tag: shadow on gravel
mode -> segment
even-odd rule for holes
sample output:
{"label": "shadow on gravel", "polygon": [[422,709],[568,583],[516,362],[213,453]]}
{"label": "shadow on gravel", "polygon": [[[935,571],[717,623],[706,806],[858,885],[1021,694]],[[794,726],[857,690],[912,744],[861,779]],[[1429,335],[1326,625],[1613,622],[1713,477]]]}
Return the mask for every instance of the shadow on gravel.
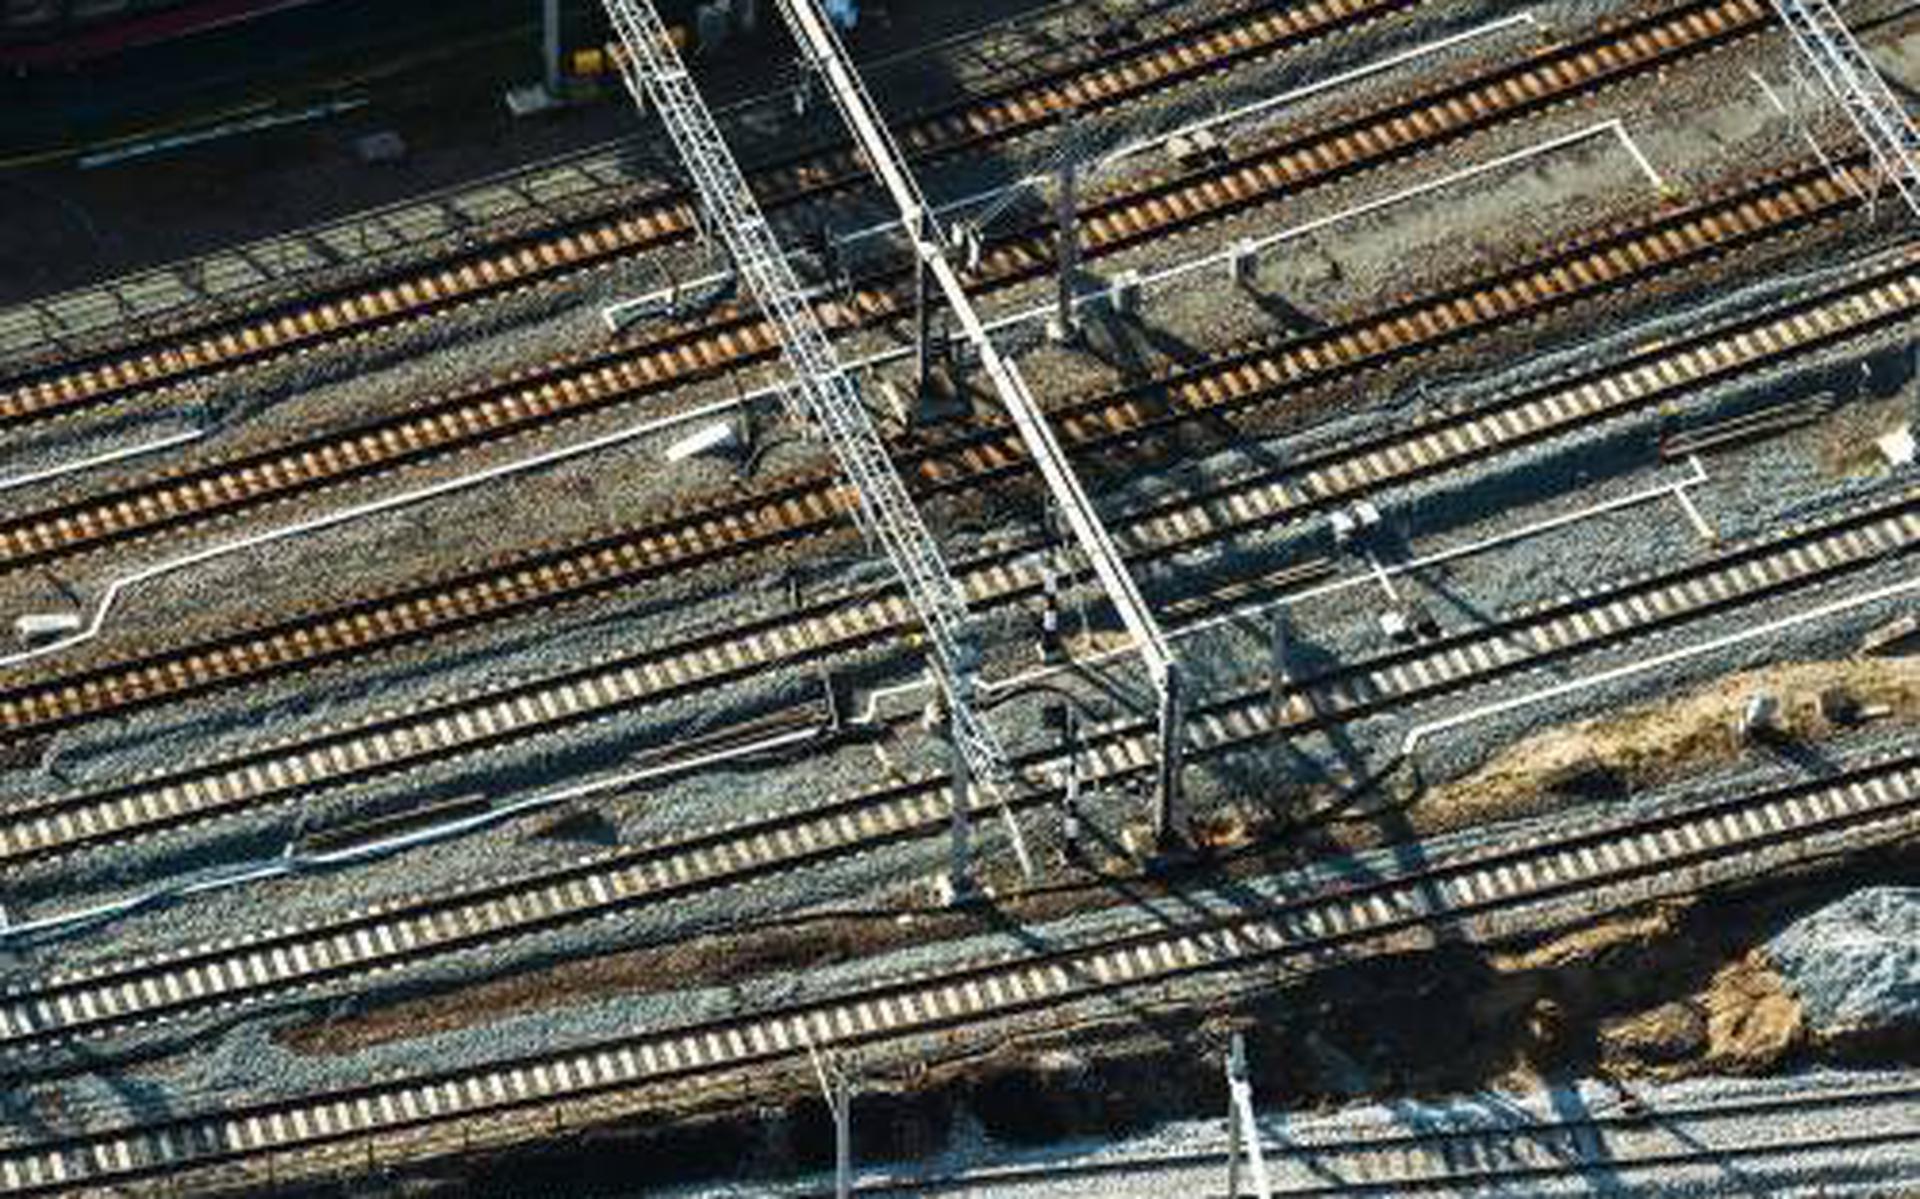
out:
{"label": "shadow on gravel", "polygon": [[1770,737],[1757,742],[1761,753],[1770,758],[1798,769],[1811,776],[1826,777],[1840,773],[1844,767],[1818,744],[1789,737]]}
{"label": "shadow on gravel", "polygon": [[[1301,631],[1297,624],[1291,626],[1286,641],[1287,666],[1293,678],[1307,685],[1302,693],[1315,717],[1325,721],[1300,736],[1277,735],[1272,739],[1275,757],[1295,778],[1332,783],[1369,777],[1372,771],[1368,752],[1352,738],[1348,723],[1333,716],[1322,706],[1320,694],[1311,681],[1339,671],[1348,663],[1335,648]],[[1325,746],[1326,757],[1315,755],[1314,746]]]}
{"label": "shadow on gravel", "polygon": [[[1193,928],[1197,924],[1231,921],[1236,912],[1256,917],[1271,911],[1273,901],[1252,888],[1208,871],[1158,877],[1104,874],[1097,879],[1115,898],[1114,908],[1141,914],[1169,931]],[[1191,1052],[1193,1024],[1189,999],[1176,1001],[1167,986],[1156,990],[1126,986],[1100,987],[1097,994],[1114,1016],[1129,1022],[1135,1031],[1146,1033],[1158,1047],[1178,1053]],[[1038,956],[1066,949],[1070,942],[1056,942],[995,905],[988,902],[973,909],[986,927],[1001,934]],[[1089,834],[1105,851],[1124,860],[1126,850],[1095,824]]]}
{"label": "shadow on gravel", "polygon": [[[1170,362],[1179,368],[1205,362],[1210,354],[1152,322],[1119,313],[1107,304],[1098,304],[1081,309],[1082,341],[1085,350],[1115,370],[1127,384],[1138,384],[1161,376]],[[1074,284],[1078,292],[1110,289],[1116,280],[1099,272],[1084,270],[1075,273]]]}
{"label": "shadow on gravel", "polygon": [[1663,1119],[1657,1109],[1647,1112],[1646,1119],[1648,1123],[1662,1130],[1687,1151],[1709,1161],[1715,1170],[1711,1181],[1703,1184],[1701,1192],[1729,1196],[1740,1196],[1749,1199],[1768,1199],[1779,1192],[1766,1181],[1752,1177],[1724,1152],[1714,1149],[1684,1129],[1680,1124]]}
{"label": "shadow on gravel", "polygon": [[[83,1041],[62,1048],[59,1069],[55,1078],[42,1080],[37,1094],[29,1096],[21,1085],[31,1076],[10,1071],[1,1072],[0,1123],[22,1133],[33,1142],[57,1141],[104,1117],[113,1121],[158,1123],[176,1114],[162,1086],[123,1074],[121,1055],[100,1052]],[[73,1076],[85,1076],[94,1094],[82,1096],[69,1108],[74,1084],[65,1080]]]}
{"label": "shadow on gravel", "polygon": [[1239,293],[1251,302],[1282,331],[1289,336],[1297,336],[1315,332],[1327,327],[1327,322],[1322,318],[1298,306],[1283,296],[1256,286],[1242,286]]}

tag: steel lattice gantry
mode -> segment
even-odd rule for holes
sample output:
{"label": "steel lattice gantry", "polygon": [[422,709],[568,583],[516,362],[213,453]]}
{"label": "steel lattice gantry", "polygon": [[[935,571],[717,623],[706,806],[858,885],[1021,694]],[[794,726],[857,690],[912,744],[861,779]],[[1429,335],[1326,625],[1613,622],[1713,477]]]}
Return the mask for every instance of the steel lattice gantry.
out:
{"label": "steel lattice gantry", "polygon": [[1865,140],[1885,178],[1893,184],[1911,210],[1920,216],[1920,133],[1829,0],[1771,0],[1804,55]]}
{"label": "steel lattice gantry", "polygon": [[818,0],[778,0],[796,39],[825,79],[845,122],[895,203],[922,270],[932,274],[1016,426],[1028,452],[1142,658],[1160,699],[1161,760],[1155,825],[1162,837],[1171,833],[1179,784],[1184,727],[1177,665],[1165,637],[1016,365],[1002,356],[992,342],[940,242],[930,208]]}
{"label": "steel lattice gantry", "polygon": [[975,777],[991,782],[1007,776],[1006,755],[971,705],[971,680],[977,653],[964,596],[896,470],[852,380],[838,360],[780,246],[650,0],[602,0],[629,58],[622,74],[637,103],[657,108],[704,204],[708,218],[727,243],[737,269],[777,330],[796,382],[786,395],[793,418],[820,431],[858,494],[857,520],[864,534],[884,549],[924,627],[932,648],[935,669],[952,716],[956,747]]}

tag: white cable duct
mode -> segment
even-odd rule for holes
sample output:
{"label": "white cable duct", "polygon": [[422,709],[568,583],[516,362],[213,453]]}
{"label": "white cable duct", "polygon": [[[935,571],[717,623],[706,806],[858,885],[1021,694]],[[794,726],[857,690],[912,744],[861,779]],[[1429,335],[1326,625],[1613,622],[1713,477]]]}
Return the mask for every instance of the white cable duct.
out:
{"label": "white cable duct", "polygon": [[[1365,572],[1329,581],[1277,598],[1242,605],[1173,629],[1169,637],[1177,641],[1248,621],[1267,613],[1342,592],[1365,587],[1472,556],[1631,507],[1686,495],[1687,490],[1709,481],[1703,462],[1694,456],[1690,473],[1672,482],[1662,482],[1567,513],[1562,513],[1516,528],[1400,562],[1381,563]],[[1128,647],[1102,650],[1061,665],[1044,666],[988,683],[981,688],[990,698],[1131,656]],[[862,720],[877,720],[883,704],[897,697],[919,693],[927,684],[917,680],[874,689]]]}
{"label": "white cable duct", "polygon": [[0,944],[69,935],[125,917],[147,908],[299,874],[339,869],[482,830],[540,810],[624,790],[645,782],[735,761],[803,743],[820,735],[822,727],[811,726],[780,733],[743,745],[645,767],[522,798],[469,815],[343,849],[313,853],[298,852],[291,843],[280,857],[224,868],[195,881],[160,886],[131,897],[23,922],[0,923]]}
{"label": "white cable duct", "polygon": [[[1097,159],[1077,164],[1084,177],[1091,178],[1128,159],[1163,148],[1170,140],[1256,117],[1339,86],[1378,74],[1470,41],[1523,24],[1538,26],[1536,18],[1528,12],[1504,18],[1275,95],[1180,125],[1101,154]],[[989,205],[963,222],[975,230],[988,223],[988,216],[1008,206],[1022,194],[1055,178],[1058,172],[1031,173],[1011,183],[934,205],[930,212],[939,216]],[[730,272],[718,271],[608,306],[617,311],[659,306],[685,294],[719,286],[731,278]],[[897,232],[898,220],[890,219],[837,235],[838,244],[844,246]],[[810,294],[825,294],[827,287],[812,288]]]}
{"label": "white cable duct", "polygon": [[1910,577],[1895,583],[1828,603],[1738,631],[1551,686],[1417,726],[1409,731],[1402,744],[1402,756],[1410,756],[1429,738],[1452,729],[1556,699],[1759,640],[1767,640],[1789,630],[1813,624],[1920,591],[1920,577]]}

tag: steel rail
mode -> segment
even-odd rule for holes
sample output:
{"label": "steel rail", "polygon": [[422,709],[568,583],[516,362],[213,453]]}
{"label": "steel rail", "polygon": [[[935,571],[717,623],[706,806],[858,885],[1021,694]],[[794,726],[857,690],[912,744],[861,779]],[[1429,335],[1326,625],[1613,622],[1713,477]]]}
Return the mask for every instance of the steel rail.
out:
{"label": "steel rail", "polygon": [[[426,249],[444,259],[475,220],[488,223],[479,233],[494,247],[510,239],[507,229],[552,235],[630,207],[631,175],[607,179],[626,160],[649,151],[643,137],[627,134],[602,140],[354,212],[337,220],[310,224],[0,307],[0,362],[12,380],[165,336],[178,336],[248,311],[258,315],[285,300],[274,288],[310,271],[286,260],[315,246],[335,248],[351,243],[363,253],[350,276],[326,288],[337,292],[351,280],[364,284],[398,267],[398,251]],[[868,69],[890,69],[1069,8],[1078,0],[1053,0],[1040,8],[997,18],[960,34],[950,34],[868,61]],[[771,80],[763,92],[724,104],[721,115],[735,116],[791,103],[793,81]],[[406,228],[425,209],[452,214],[444,228],[424,232]],[[1164,30],[1104,50],[1109,55],[1162,41],[1172,31]],[[142,299],[144,329],[125,330],[131,295]],[[187,282],[200,295],[164,304],[158,293]],[[212,286],[211,280],[238,267],[253,277]],[[1152,19],[1179,5],[1179,0],[1159,0],[1142,18]],[[1010,78],[972,95],[1000,94],[1018,83]],[[106,324],[122,327],[118,336],[95,334]],[[368,249],[368,231],[390,240]],[[561,174],[575,182],[563,190],[552,183]],[[1029,84],[1054,71],[1021,76]],[[37,336],[54,325],[55,337]],[[522,221],[532,213],[538,226]]]}
{"label": "steel rail", "polygon": [[[399,269],[232,319],[198,323],[161,338],[122,345],[73,361],[58,362],[0,381],[0,430],[99,407],[190,380],[259,364],[435,316],[459,306],[554,281],[692,238],[694,225],[685,191],[666,187],[649,197],[644,212],[606,212],[420,266]],[[1376,22],[1425,0],[1260,0],[1039,78],[995,89],[901,124],[899,137],[917,161],[934,161],[1041,131],[1081,114],[1116,108],[1180,83]],[[844,145],[822,154],[810,153],[757,168],[750,178],[768,206],[784,208],[858,187],[866,173]]]}
{"label": "steel rail", "polygon": [[[1763,311],[1705,324],[1685,336],[1643,345],[1627,358],[1468,407],[1433,413],[1381,435],[1337,445],[1244,481],[1135,512],[1125,524],[1130,547],[1149,555],[1272,522],[1298,519],[1354,495],[1373,494],[1642,411],[1920,317],[1920,251],[1907,250],[1880,257],[1860,273]],[[291,742],[206,758],[124,783],[16,806],[0,824],[0,861],[22,867],[33,858],[311,792],[363,771],[393,769],[562,725],[645,698],[622,685],[622,672],[657,660],[656,654],[617,657],[574,670],[460,697],[439,696],[401,713],[312,732]],[[826,648],[833,637],[807,624],[851,602],[873,602],[872,594],[835,599],[773,622],[752,622],[725,631],[746,643],[777,632],[788,645]],[[976,601],[992,605],[1029,596],[1039,580],[1027,577],[1025,588],[975,592]],[[1019,571],[1020,550],[966,564],[976,574],[996,564]],[[677,655],[704,655],[705,638],[672,648]],[[683,684],[714,675],[672,672]],[[141,814],[117,821],[110,813],[115,806]],[[756,665],[772,665],[779,659],[747,654]]]}
{"label": "steel rail", "polygon": [[1759,869],[1772,849],[1803,853],[1814,838],[1908,836],[1920,805],[1920,760],[1908,756],[1675,812],[1606,821],[1577,831],[1528,835],[1521,845],[1471,851],[1456,859],[1395,868],[1370,882],[1336,885],[1331,891],[1205,916],[1162,914],[1131,930],[760,1007],[731,1017],[643,1030],[535,1054],[370,1081],[314,1095],[228,1102],[217,1109],[122,1122],[0,1148],[0,1194],[33,1195],[166,1177],[211,1190],[247,1186],[271,1165],[279,1179],[340,1164],[338,1154],[379,1148],[385,1160],[420,1159],[551,1130],[550,1116],[566,1104],[633,1103],[668,1082],[689,1086],[792,1066],[810,1046],[875,1047],[1022,1018],[1065,1020],[1076,1007],[1201,976],[1241,973],[1288,958],[1311,965],[1383,949],[1386,939],[1439,924],[1499,932],[1495,917],[1541,911],[1541,905],[1648,879],[1703,885],[1696,871],[1720,881]]}
{"label": "steel rail", "polygon": [[[333,922],[280,928],[103,968],[57,971],[35,985],[0,988],[0,1052],[38,1052],[71,1036],[144,1024],[161,1016],[283,995],[327,981],[642,905],[727,886],[943,831],[953,790],[947,774],[929,774],[834,801],[691,832],[668,841],[596,854],[565,868],[412,900],[388,902]],[[1447,638],[1315,672],[1276,689],[1264,686],[1208,703],[1194,711],[1192,753],[1199,758],[1254,747],[1475,688],[1506,676],[1753,605],[1814,583],[1835,581],[1909,555],[1920,546],[1920,488],[1898,499],[1852,512],[1816,527],[1790,530],[1676,570],[1603,584]],[[1076,761],[1087,786],[1109,786],[1149,770],[1157,759],[1155,722],[1128,719],[1091,726]],[[1061,759],[1036,753],[1014,763],[1027,785],[1008,801],[1016,808],[1043,808],[1056,800]]]}
{"label": "steel rail", "polygon": [[972,700],[979,649],[966,597],[900,473],[856,383],[820,324],[793,268],[683,62],[652,0],[601,0],[628,58],[622,76],[637,105],[657,111],[694,183],[705,214],[728,247],[733,265],[777,335],[783,364],[795,384],[781,393],[795,422],[823,439],[858,500],[851,513],[869,546],[883,552],[928,641],[927,665],[938,681],[950,715],[953,745],[980,779],[995,783],[1006,771],[1006,755],[998,735],[976,712]]}
{"label": "steel rail", "polygon": [[[382,473],[509,436],[549,429],[559,421],[775,359],[779,351],[773,328],[748,310],[731,304],[700,325],[684,328],[645,345],[539,369],[422,402],[399,414],[232,457],[179,467],[100,493],[0,520],[0,569],[54,562],[119,542],[182,529],[214,516]],[[1765,26],[1765,0],[1699,0],[1618,31],[1538,52],[1520,61],[1191,173],[1159,179],[1084,206],[1080,216],[1086,258],[1094,259],[1226,217],[1461,138],[1728,44]],[[995,241],[967,284],[977,294],[1042,277],[1052,269],[1055,237],[1050,217]],[[823,305],[819,313],[830,330],[868,327],[906,313],[911,305],[910,271],[888,268],[848,296]]]}
{"label": "steel rail", "polygon": [[[770,493],[725,502],[707,513],[681,511],[667,526],[532,555],[493,569],[355,602],[351,606],[136,659],[18,684],[0,692],[0,741],[251,679],[336,660],[573,597],[818,532],[840,520],[840,503],[830,480],[815,477],[781,484]],[[1241,356],[1153,387],[1068,407],[1052,414],[1067,441],[1084,446],[1129,441],[1200,415],[1225,413],[1353,376],[1358,372],[1680,269],[1856,209],[1858,197],[1826,171],[1813,169],[1698,205],[1468,286],[1394,306],[1385,312]],[[956,438],[957,453],[930,446],[918,470],[933,486],[979,485],[1025,468],[1003,431],[996,437]],[[1442,433],[1412,451],[1421,458],[1452,449]],[[1583,394],[1582,404],[1599,411],[1613,401],[1603,392]]]}
{"label": "steel rail", "polygon": [[[1467,1117],[1439,1108],[1428,1116],[1435,1124],[1396,1131],[1329,1136],[1314,1125],[1293,1121],[1285,1134],[1265,1140],[1266,1155],[1277,1164],[1275,1196],[1331,1196],[1456,1194],[1463,1185],[1479,1192],[1593,1176],[1618,1186],[1654,1173],[1704,1165],[1716,1176],[1734,1170],[1749,1189],[1766,1187],[1771,1179],[1750,1172],[1777,1161],[1788,1177],[1806,1178],[1793,1159],[1806,1154],[1846,1164],[1865,1151],[1907,1145],[1920,1157],[1920,1139],[1899,1121],[1920,1101],[1920,1086],[1876,1082],[1862,1085],[1803,1083],[1797,1094],[1672,1103],[1655,1100],[1628,1113],[1613,1109],[1545,1118],[1518,1103]],[[856,1180],[854,1196],[907,1196],[918,1199],[954,1194],[1063,1199],[1062,1184],[1097,1185],[1143,1194],[1149,1180],[1159,1180],[1159,1194],[1214,1197],[1225,1154],[1217,1150],[1090,1155],[1079,1161],[984,1167],[948,1176],[899,1167],[895,1176]],[[1844,1133],[1805,1134],[1804,1120],[1819,1114],[1856,1114],[1867,1123]],[[1730,1135],[1706,1136],[1707,1130],[1737,1122]],[[1869,1174],[1862,1181],[1900,1182],[1892,1176]],[[788,1188],[772,1195],[819,1195]]]}
{"label": "steel rail", "polygon": [[[1118,614],[1157,689],[1164,695],[1173,684],[1174,661],[1158,622],[1127,569],[1106,525],[1055,435],[1016,362],[1001,353],[983,325],[935,227],[933,211],[829,21],[813,0],[778,0],[799,41],[808,48],[873,170],[879,175],[898,210],[900,221],[923,270],[930,273],[991,381],[1001,404],[1019,433],[1024,454],[1032,462],[1108,599]],[[1179,736],[1176,724],[1169,739]]]}

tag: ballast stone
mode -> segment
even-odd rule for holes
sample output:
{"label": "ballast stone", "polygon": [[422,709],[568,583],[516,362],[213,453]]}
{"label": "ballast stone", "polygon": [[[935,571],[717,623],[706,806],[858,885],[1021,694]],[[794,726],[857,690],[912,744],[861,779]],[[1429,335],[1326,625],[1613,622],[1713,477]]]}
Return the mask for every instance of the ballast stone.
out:
{"label": "ballast stone", "polygon": [[1801,999],[1809,1022],[1816,1032],[1879,1031],[1903,1027],[1920,1027],[1920,888],[1877,888],[1864,889],[1797,921],[1775,937],[1768,948],[1784,977]]}

